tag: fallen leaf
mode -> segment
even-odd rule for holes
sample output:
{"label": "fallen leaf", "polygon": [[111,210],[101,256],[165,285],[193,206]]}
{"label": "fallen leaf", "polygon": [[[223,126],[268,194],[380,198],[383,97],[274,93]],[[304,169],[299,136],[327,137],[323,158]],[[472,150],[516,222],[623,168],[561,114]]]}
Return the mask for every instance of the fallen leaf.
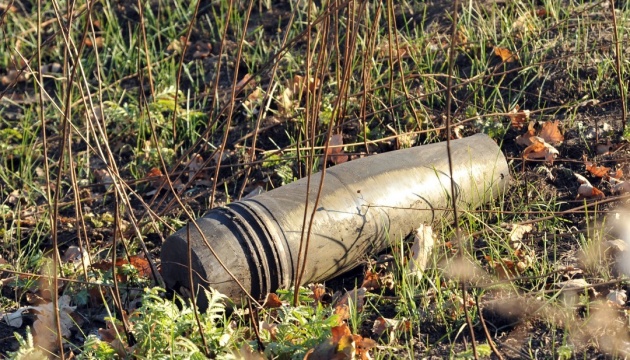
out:
{"label": "fallen leaf", "polygon": [[[144,278],[148,278],[152,275],[150,266],[149,262],[145,258],[138,255],[129,256],[129,260],[123,258],[117,259],[116,264],[116,268],[121,268],[125,265],[130,265],[138,271],[138,277]],[[116,274],[120,281],[126,282],[128,277],[124,274],[121,274],[119,269]]]}
{"label": "fallen leaf", "polygon": [[601,246],[604,252],[605,253],[611,255],[621,253],[626,251],[627,249],[627,244],[624,240],[620,239],[617,239],[613,240],[608,240],[604,242],[603,242]]}
{"label": "fallen leaf", "polygon": [[270,309],[282,307],[284,305],[283,303],[277,295],[273,293],[269,293],[266,298],[265,302],[263,303],[263,307],[267,309]]}
{"label": "fallen leaf", "polygon": [[145,177],[149,182],[153,188],[160,188],[165,178],[162,172],[159,168],[155,167],[153,167],[147,173]]}
{"label": "fallen leaf", "polygon": [[188,170],[189,170],[188,175],[188,180],[190,183],[193,179],[197,178],[201,178],[202,176],[203,175],[198,172],[203,168],[204,161],[203,157],[199,154],[197,153],[193,153],[190,161],[187,166]]}
{"label": "fallen leaf", "polygon": [[359,288],[356,288],[351,291],[346,292],[336,303],[336,307],[341,305],[345,305],[349,306],[351,301],[356,307],[357,311],[362,311],[364,303],[364,299],[367,289],[363,287]]}
{"label": "fallen leaf", "polygon": [[[137,255],[133,255],[135,256],[130,256],[128,260],[124,258],[118,258],[116,261],[116,277],[118,281],[127,282],[128,279],[126,274],[123,274],[121,270],[123,266],[128,265],[136,269],[138,277],[147,278],[152,275],[151,268],[149,262],[143,257]],[[102,260],[91,265],[92,268],[106,272],[112,270],[113,268],[111,261],[107,260]]]}
{"label": "fallen leaf", "polygon": [[630,191],[630,183],[625,181],[621,181],[613,185],[611,189],[613,193],[618,194],[622,194],[629,193]]}
{"label": "fallen leaf", "polygon": [[586,170],[588,171],[593,175],[597,177],[600,177],[605,179],[609,177],[610,168],[602,166],[596,166],[595,163],[588,161],[586,156],[583,157]]}
{"label": "fallen leaf", "polygon": [[292,80],[292,90],[294,94],[298,94],[298,97],[302,97],[303,93],[307,88],[310,93],[315,91],[320,85],[320,80],[312,77],[309,80],[307,84],[304,77],[299,75],[295,75]]}
{"label": "fallen leaf", "polygon": [[100,328],[98,329],[98,333],[101,340],[108,343],[112,343],[116,339],[122,338],[121,334],[124,334],[124,329],[123,325],[118,323],[114,326],[111,319],[106,319],[106,329]]}
{"label": "fallen leaf", "polygon": [[237,92],[243,89],[246,85],[251,87],[255,86],[255,81],[250,81],[252,75],[248,73],[249,74],[245,74],[241,80],[237,83],[235,87],[235,91]]}
{"label": "fallen leaf", "polygon": [[534,126],[535,122],[534,121],[530,121],[528,125],[528,129],[527,130],[524,134],[520,135],[516,138],[516,143],[523,146],[530,146],[532,143],[531,138],[534,137],[536,132]]}
{"label": "fallen leaf", "polygon": [[102,37],[98,36],[100,37],[96,37],[93,41],[90,37],[85,38],[85,42],[84,42],[87,47],[95,47],[99,49],[103,47],[103,45],[104,41]]}
{"label": "fallen leaf", "polygon": [[326,293],[325,285],[316,283],[317,284],[311,284],[310,283],[309,288],[312,292],[312,298],[315,300],[315,304],[321,303],[323,297]]}
{"label": "fallen leaf", "polygon": [[586,198],[587,199],[600,199],[605,197],[604,193],[590,184],[590,183],[586,178],[581,175],[574,173],[575,177],[577,178],[580,185],[577,192],[578,192],[576,199]]}
{"label": "fallen leaf", "polygon": [[347,304],[340,304],[336,306],[335,305],[334,314],[338,316],[338,323],[341,324],[346,320],[350,318],[350,313],[349,308]]}
{"label": "fallen leaf", "polygon": [[522,225],[520,224],[513,224],[509,236],[511,242],[520,242],[525,234],[530,233],[533,229],[533,225],[529,224]]}
{"label": "fallen leaf", "polygon": [[511,279],[520,276],[520,269],[516,265],[514,261],[507,259],[501,259],[498,261],[495,260],[490,256],[487,255],[483,257],[488,261],[488,263],[494,270],[498,278],[503,280],[507,279]]}
{"label": "fallen leaf", "polygon": [[273,323],[269,323],[265,321],[261,321],[259,324],[259,329],[262,331],[268,331],[270,335],[271,340],[275,341],[277,338],[278,324]]}
{"label": "fallen leaf", "polygon": [[503,62],[513,62],[518,59],[518,55],[514,54],[509,50],[505,48],[499,47],[495,47],[494,50],[494,54],[499,57],[500,57]]}
{"label": "fallen leaf", "polygon": [[380,284],[380,279],[379,274],[368,269],[364,277],[361,287],[365,287],[368,291],[374,291],[380,289],[381,285]]}
{"label": "fallen leaf", "polygon": [[510,117],[512,127],[519,130],[523,128],[523,127],[528,121],[530,117],[530,111],[528,110],[519,111],[520,109],[519,105],[516,105],[508,114],[509,119]]}
{"label": "fallen leaf", "polygon": [[578,196],[575,198],[578,199],[584,198],[591,199],[601,199],[605,197],[604,193],[590,184],[582,184],[578,189]]}
{"label": "fallen leaf", "polygon": [[536,136],[530,138],[532,145],[528,146],[523,152],[523,157],[526,159],[533,159],[544,158],[548,162],[552,164],[556,156],[559,155],[559,151],[549,144],[544,141],[546,140]]}
{"label": "fallen leaf", "polygon": [[408,331],[411,329],[411,325],[410,321],[404,318],[402,319],[391,319],[385,318],[381,316],[375,320],[372,328],[372,332],[378,337],[382,336],[385,333],[389,334],[389,339],[388,343],[391,344],[396,339],[395,332],[398,331]]}
{"label": "fallen leaf", "polygon": [[555,283],[556,288],[566,291],[575,290],[579,290],[590,287],[590,285],[585,279],[581,278],[577,279],[571,279],[566,281],[558,282]]}
{"label": "fallen leaf", "polygon": [[548,121],[544,123],[540,132],[537,136],[543,139],[548,143],[554,145],[558,145],[564,141],[564,137],[560,131],[558,126],[559,124],[558,120],[554,121]]}
{"label": "fallen leaf", "polygon": [[344,154],[343,143],[343,134],[333,134],[330,138],[328,142],[327,154],[327,158],[329,162],[336,165],[346,162],[348,159],[348,155]]}
{"label": "fallen leaf", "polygon": [[535,30],[535,25],[532,13],[528,12],[521,15],[513,22],[512,27],[512,31],[516,33],[520,39],[521,34],[519,33],[524,33],[528,31],[532,31]]}

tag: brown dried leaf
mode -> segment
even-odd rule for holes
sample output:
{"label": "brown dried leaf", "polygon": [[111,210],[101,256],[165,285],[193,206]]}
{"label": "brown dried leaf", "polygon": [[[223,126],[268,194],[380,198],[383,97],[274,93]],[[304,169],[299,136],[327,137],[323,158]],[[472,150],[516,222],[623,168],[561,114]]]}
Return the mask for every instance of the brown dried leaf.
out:
{"label": "brown dried leaf", "polygon": [[379,274],[368,269],[364,277],[361,287],[365,288],[369,291],[374,291],[380,289],[381,287]]}
{"label": "brown dried leaf", "polygon": [[593,186],[589,183],[585,183],[580,185],[576,199],[586,198],[587,199],[600,199],[605,198],[605,196],[603,192]]}
{"label": "brown dried leaf", "polygon": [[194,153],[188,165],[188,169],[189,171],[188,176],[188,180],[190,183],[193,179],[198,178],[202,178],[204,174],[198,173],[203,167],[204,161],[203,157],[199,154],[198,153]]}
{"label": "brown dried leaf", "polygon": [[316,304],[322,302],[322,297],[326,294],[326,290],[324,285],[322,284],[310,284],[309,287],[312,292],[313,292],[312,296],[315,301]]}
{"label": "brown dried leaf", "polygon": [[327,153],[327,158],[329,162],[335,164],[335,165],[343,163],[348,160],[348,155],[344,154],[344,150],[342,146],[343,144],[343,134],[335,134],[330,137],[328,144]]}
{"label": "brown dried leaf", "polygon": [[[55,310],[52,301],[45,304],[30,308],[37,312],[37,318],[33,324],[33,328],[35,333],[34,338],[35,344],[41,346],[45,349],[51,350],[55,348],[57,341],[56,328],[55,323]],[[61,334],[64,338],[68,338],[71,334],[70,329],[75,327],[75,322],[71,315],[77,306],[70,306],[70,296],[64,295],[58,298],[57,307],[59,315],[59,327],[61,330]]]}
{"label": "brown dried leaf", "polygon": [[249,74],[245,74],[241,80],[236,84],[235,89],[237,92],[241,90],[247,85],[248,87],[252,87],[255,85],[255,81],[250,81],[250,80],[252,77],[252,75],[248,73]]}
{"label": "brown dried leaf", "polygon": [[560,121],[556,120],[557,121],[548,121],[544,123],[542,128],[538,136],[543,139],[548,143],[553,145],[557,145],[564,141],[564,137],[560,131],[558,126]]}
{"label": "brown dried leaf", "polygon": [[364,300],[367,289],[363,287],[359,288],[355,288],[354,290],[346,292],[341,298],[337,301],[336,306],[343,305],[349,305],[350,300],[356,307],[357,311],[362,311],[364,303]]}
{"label": "brown dried leaf", "polygon": [[165,178],[162,172],[159,168],[155,167],[153,167],[147,172],[146,176],[145,176],[153,188],[159,188],[163,182]]}
{"label": "brown dried leaf", "polygon": [[307,83],[304,77],[299,75],[295,75],[292,80],[291,85],[291,89],[293,93],[301,97],[306,89],[311,93],[318,89],[320,85],[320,80],[315,78],[311,77]]}
{"label": "brown dried leaf", "polygon": [[519,130],[523,128],[523,127],[528,121],[530,117],[530,111],[528,110],[519,111],[520,109],[519,105],[516,105],[514,109],[508,113],[508,117],[510,118],[512,127]]}
{"label": "brown dried leaf", "polygon": [[536,132],[534,126],[535,122],[530,120],[527,131],[523,134],[518,136],[516,139],[516,143],[523,146],[529,146],[532,144],[531,137],[534,137]]}
{"label": "brown dried leaf", "polygon": [[515,262],[511,260],[507,259],[502,259],[498,261],[493,260],[491,256],[484,256],[488,263],[494,270],[498,278],[503,280],[508,279],[514,278],[520,276],[520,271],[519,267],[517,267]]}
{"label": "brown dried leaf", "polygon": [[548,163],[549,161],[552,165],[555,158],[559,153],[559,151],[549,144],[546,143],[545,140],[539,137],[534,136],[529,139],[533,143],[525,149],[522,156],[526,159],[533,159],[544,158]]}
{"label": "brown dried leaf", "polygon": [[95,47],[99,49],[103,47],[104,42],[103,38],[99,36],[100,37],[96,37],[93,41],[90,37],[86,37],[84,42],[87,47]]}
{"label": "brown dried leaf", "polygon": [[513,62],[516,60],[518,60],[518,56],[510,51],[510,50],[505,48],[499,47],[495,47],[494,50],[494,54],[499,57],[500,57],[503,62]]}
{"label": "brown dried leaf", "polygon": [[590,172],[592,175],[606,179],[609,177],[610,168],[602,166],[596,166],[595,163],[591,162],[587,160],[586,156],[584,156],[584,164],[586,168],[586,170]]}
{"label": "brown dried leaf", "polygon": [[277,295],[273,293],[269,293],[266,298],[265,303],[264,301],[263,307],[269,309],[282,307],[283,303]]}

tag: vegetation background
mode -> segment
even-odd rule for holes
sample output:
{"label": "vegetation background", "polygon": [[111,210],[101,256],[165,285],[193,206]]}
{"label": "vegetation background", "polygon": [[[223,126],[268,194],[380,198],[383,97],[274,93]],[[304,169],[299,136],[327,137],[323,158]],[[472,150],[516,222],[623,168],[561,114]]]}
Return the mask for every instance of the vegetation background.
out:
{"label": "vegetation background", "polygon": [[[630,4],[622,1],[531,0],[513,1],[315,1],[217,0],[211,1],[149,0],[52,1],[4,0],[0,2],[0,323],[0,355],[9,358],[324,358],[609,358],[626,358],[630,353],[626,240],[630,240],[627,208],[628,138],[626,109]],[[412,239],[393,239],[389,254],[367,254],[356,271],[325,283],[270,295],[265,302],[233,309],[222,295],[209,290],[210,309],[201,315],[193,305],[161,285],[158,256],[164,238],[206,210],[286,184],[322,168],[372,154],[479,133],[484,131],[500,144],[510,163],[513,179],[509,193],[486,208],[465,212],[456,225],[446,221],[432,225],[438,240],[426,272],[418,279],[406,265]]]}

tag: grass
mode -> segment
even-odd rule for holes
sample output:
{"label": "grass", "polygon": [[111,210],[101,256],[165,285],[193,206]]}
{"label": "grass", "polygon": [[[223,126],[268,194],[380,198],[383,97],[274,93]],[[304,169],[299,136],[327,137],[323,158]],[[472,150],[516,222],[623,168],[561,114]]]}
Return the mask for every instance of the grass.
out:
{"label": "grass", "polygon": [[[0,3],[0,184],[0,259],[3,263],[2,310],[7,313],[23,306],[59,300],[53,293],[70,295],[86,322],[76,324],[62,354],[54,344],[42,350],[25,325],[18,328],[18,340],[9,340],[14,329],[4,326],[5,357],[23,358],[28,351],[49,351],[56,356],[68,356],[69,350],[86,359],[117,356],[202,358],[207,356],[234,358],[256,348],[268,357],[297,358],[330,338],[332,329],[344,318],[351,332],[379,342],[370,352],[374,358],[437,356],[471,358],[488,356],[553,357],[624,356],[627,327],[594,322],[595,316],[627,323],[624,313],[606,304],[606,294],[613,289],[626,289],[627,279],[600,245],[625,234],[609,230],[610,214],[622,213],[609,203],[575,200],[574,172],[584,173],[581,154],[627,169],[626,152],[598,156],[597,141],[625,139],[620,84],[628,83],[627,30],[630,5],[617,2],[613,29],[610,3],[570,1],[461,3],[455,35],[451,31],[452,8],[410,1],[322,2],[217,1],[204,3],[160,0],[144,3],[103,1],[96,3],[38,2],[22,1]],[[279,187],[318,170],[330,134],[342,134],[346,153],[359,156],[445,140],[447,118],[464,136],[483,131],[496,139],[510,159],[514,184],[501,200],[480,210],[465,210],[456,225],[446,220],[432,225],[440,239],[429,268],[421,279],[413,278],[405,267],[408,239],[391,239],[393,260],[380,265],[370,253],[367,266],[392,284],[368,292],[360,309],[350,300],[345,319],[330,294],[320,301],[305,287],[299,303],[290,305],[294,293],[277,291],[285,305],[278,308],[243,307],[224,313],[221,297],[215,293],[216,311],[202,314],[184,300],[162,289],[136,258],[157,259],[163,238],[212,207],[235,201],[254,190]],[[523,161],[507,114],[518,105],[537,120],[562,119],[566,140],[556,165]],[[534,304],[514,319],[489,307],[497,298]],[[584,279],[594,291],[571,296],[561,285],[574,278]],[[391,327],[379,337],[371,329],[379,317],[399,320],[409,326]],[[513,224],[530,222],[534,227],[521,241],[508,242]],[[107,328],[104,312],[120,327],[110,339],[97,330]],[[613,129],[586,136],[604,122]],[[65,256],[74,245],[81,255],[70,260]],[[520,331],[529,335],[531,342],[517,340]],[[41,274],[64,281],[41,282]],[[448,67],[453,69],[452,86],[448,87]],[[461,245],[454,240],[457,230],[464,236]],[[155,337],[158,324],[168,336]],[[479,274],[462,279],[459,272]],[[614,39],[618,37],[621,51],[617,54]],[[159,185],[166,173],[171,183]],[[345,289],[332,283],[328,291]],[[127,272],[124,280],[112,272]],[[355,278],[348,289],[362,284]]]}

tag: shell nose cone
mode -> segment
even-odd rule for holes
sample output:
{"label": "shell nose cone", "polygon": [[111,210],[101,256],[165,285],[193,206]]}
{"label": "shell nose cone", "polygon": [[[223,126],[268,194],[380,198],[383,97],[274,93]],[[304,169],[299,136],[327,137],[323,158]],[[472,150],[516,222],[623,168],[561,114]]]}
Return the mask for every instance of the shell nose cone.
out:
{"label": "shell nose cone", "polygon": [[[241,286],[248,290],[262,285],[259,278],[252,282],[252,277],[257,275],[249,269],[259,267],[253,263],[251,254],[243,243],[243,235],[226,211],[212,211],[205,216],[197,220],[189,225],[189,232],[186,226],[170,236],[164,243],[161,254],[162,272],[167,287],[185,294],[190,294],[192,289],[198,298],[198,306],[203,310],[207,305],[207,301],[203,292],[203,288],[211,287],[234,300],[241,298],[243,294]],[[189,261],[192,268],[193,288],[190,283]],[[188,254],[189,245],[192,250],[190,261]],[[198,249],[209,249],[205,251],[198,251]]]}

